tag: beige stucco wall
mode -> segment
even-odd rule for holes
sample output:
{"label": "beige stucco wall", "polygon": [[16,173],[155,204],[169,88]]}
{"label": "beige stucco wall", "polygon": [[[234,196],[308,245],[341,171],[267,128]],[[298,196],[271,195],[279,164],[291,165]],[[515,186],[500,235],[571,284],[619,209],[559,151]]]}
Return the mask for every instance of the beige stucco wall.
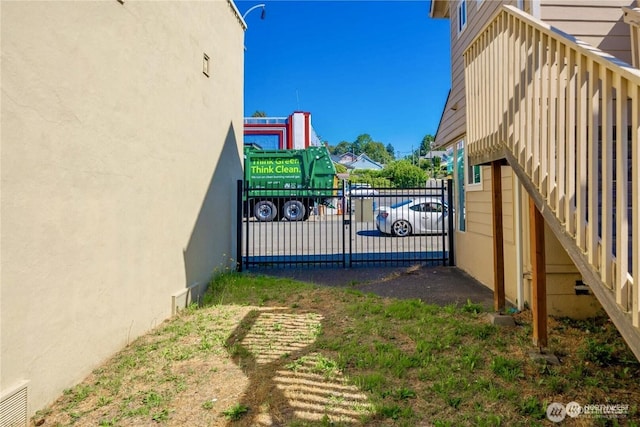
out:
{"label": "beige stucco wall", "polygon": [[[2,79],[1,199],[0,390],[3,394],[22,381],[29,380],[29,413],[35,412],[82,378],[113,353],[172,314],[171,296],[196,283],[206,283],[216,266],[228,265],[235,252],[235,182],[242,177],[243,61],[244,28],[232,4],[224,0],[184,2],[112,1],[1,2]],[[203,56],[210,56],[210,79],[203,74]]]}

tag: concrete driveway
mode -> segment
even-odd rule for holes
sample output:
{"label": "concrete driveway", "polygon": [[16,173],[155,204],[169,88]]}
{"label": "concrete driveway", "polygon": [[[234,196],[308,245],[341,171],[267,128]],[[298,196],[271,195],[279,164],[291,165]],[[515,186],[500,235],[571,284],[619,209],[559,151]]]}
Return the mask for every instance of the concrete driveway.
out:
{"label": "concrete driveway", "polygon": [[328,269],[253,269],[252,273],[281,277],[287,277],[306,282],[324,286],[346,287],[376,294],[385,297],[405,299],[416,298],[428,303],[440,305],[455,304],[464,304],[469,300],[474,303],[480,304],[486,309],[491,311],[493,306],[493,292],[488,288],[461,270],[455,267],[418,265],[399,267],[358,267],[347,269],[342,268]]}

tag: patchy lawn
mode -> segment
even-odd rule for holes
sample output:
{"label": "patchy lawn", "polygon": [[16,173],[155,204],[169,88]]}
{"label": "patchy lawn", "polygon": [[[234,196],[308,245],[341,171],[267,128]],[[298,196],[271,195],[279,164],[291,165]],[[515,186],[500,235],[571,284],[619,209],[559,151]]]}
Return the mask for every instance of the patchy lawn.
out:
{"label": "patchy lawn", "polygon": [[36,413],[33,425],[122,426],[164,425],[171,426],[304,426],[363,425],[367,426],[556,425],[546,418],[547,405],[554,403],[628,405],[623,418],[566,417],[561,425],[640,425],[640,365],[606,317],[583,322],[560,319],[550,319],[550,348],[561,360],[561,366],[530,359],[532,331],[529,311],[515,315],[517,327],[502,329],[486,323],[480,306],[473,304],[441,307],[414,300],[386,299],[346,289],[320,288],[287,279],[224,273],[213,280],[203,308],[191,307],[121,351],[73,389],[67,390],[52,406]]}

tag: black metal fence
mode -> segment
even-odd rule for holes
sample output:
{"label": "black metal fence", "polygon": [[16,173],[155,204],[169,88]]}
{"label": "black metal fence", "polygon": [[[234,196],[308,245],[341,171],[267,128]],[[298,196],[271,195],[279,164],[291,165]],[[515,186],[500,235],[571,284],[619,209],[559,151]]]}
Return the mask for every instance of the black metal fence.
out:
{"label": "black metal fence", "polygon": [[402,265],[420,263],[431,263],[439,265],[454,265],[453,236],[452,181],[437,181],[426,187],[414,188],[375,188],[365,185],[337,188],[310,189],[319,197],[309,197],[309,190],[279,189],[277,193],[248,187],[243,181],[238,181],[238,264],[240,271],[255,268],[347,267],[366,264],[387,265]]}

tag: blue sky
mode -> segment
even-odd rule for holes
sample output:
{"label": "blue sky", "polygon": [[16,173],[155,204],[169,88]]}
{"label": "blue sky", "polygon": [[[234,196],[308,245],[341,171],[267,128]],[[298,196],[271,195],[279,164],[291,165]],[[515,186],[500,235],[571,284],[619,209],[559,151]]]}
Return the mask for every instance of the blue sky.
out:
{"label": "blue sky", "polygon": [[262,20],[259,8],[246,15],[248,28],[245,34],[245,115],[249,116],[258,110],[266,112],[268,116],[286,116],[298,110],[311,112],[313,126],[320,137],[334,146],[343,140],[353,142],[359,134],[368,133],[376,141],[392,145],[402,157],[418,146],[426,134],[435,134],[450,85],[449,25],[447,20],[428,18],[430,1],[327,1],[268,0],[264,1],[236,1],[237,8],[244,14],[252,5],[266,3],[266,17]]}

